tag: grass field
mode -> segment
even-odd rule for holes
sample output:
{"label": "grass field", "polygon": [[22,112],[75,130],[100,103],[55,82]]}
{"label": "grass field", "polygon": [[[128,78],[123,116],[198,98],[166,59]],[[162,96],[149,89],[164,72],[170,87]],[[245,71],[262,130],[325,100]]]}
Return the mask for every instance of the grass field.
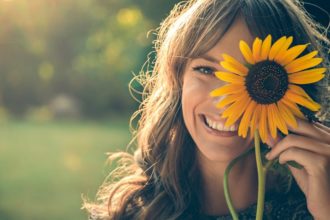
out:
{"label": "grass field", "polygon": [[93,200],[97,189],[110,169],[106,165],[106,152],[125,149],[130,137],[128,130],[128,119],[102,122],[84,121],[80,122],[64,121],[52,122],[10,121],[0,123],[0,220],[72,220],[87,219],[86,213],[80,209],[82,202],[82,194]]}

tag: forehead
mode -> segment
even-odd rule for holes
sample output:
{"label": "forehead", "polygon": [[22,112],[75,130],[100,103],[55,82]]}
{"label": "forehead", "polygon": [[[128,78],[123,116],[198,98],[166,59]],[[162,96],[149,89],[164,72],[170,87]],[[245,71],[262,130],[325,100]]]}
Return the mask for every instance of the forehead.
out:
{"label": "forehead", "polygon": [[242,18],[237,18],[216,45],[207,52],[207,54],[213,57],[220,57],[222,53],[226,53],[234,57],[239,60],[243,60],[243,57],[239,49],[239,44],[240,40],[244,40],[248,45],[252,45],[253,40],[254,38],[250,32],[246,24]]}

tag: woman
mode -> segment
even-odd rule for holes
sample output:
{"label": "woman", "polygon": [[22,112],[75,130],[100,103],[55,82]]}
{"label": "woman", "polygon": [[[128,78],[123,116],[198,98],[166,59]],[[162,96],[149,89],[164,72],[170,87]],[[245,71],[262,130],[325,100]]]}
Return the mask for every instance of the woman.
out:
{"label": "woman", "polygon": [[[90,211],[92,219],[222,219],[229,218],[222,182],[225,170],[229,162],[253,146],[253,139],[237,136],[238,122],[228,128],[223,127],[225,120],[220,117],[225,108],[219,109],[215,106],[223,97],[210,97],[210,92],[226,83],[213,77],[215,72],[223,70],[219,62],[223,61],[220,54],[228,53],[244,64],[244,59],[239,50],[239,41],[243,40],[250,45],[255,37],[263,39],[270,33],[275,40],[283,36],[293,36],[293,45],[310,43],[305,53],[317,49],[325,59],[324,52],[329,42],[320,32],[319,27],[307,16],[298,1],[293,0],[196,0],[177,5],[166,20],[161,25],[155,45],[157,56],[152,73],[145,76],[145,97],[138,112],[134,116],[141,116],[135,133],[137,148],[133,157],[126,154],[114,155],[111,159],[122,158],[122,165],[117,170],[117,174],[122,176],[119,180],[104,184],[99,193],[99,203],[84,205]],[[290,128],[291,133],[285,137],[281,136],[275,140],[268,138],[266,144],[273,148],[267,156],[268,159],[280,158],[278,162],[297,161],[304,169],[297,169],[289,166],[293,178],[274,169],[267,179],[266,201],[264,219],[298,219],[302,217],[320,219],[326,219],[330,214],[330,129],[320,123],[313,123],[317,119],[309,109],[300,107],[307,120],[298,119],[298,128]],[[254,219],[257,196],[257,174],[255,157],[251,154],[238,162],[230,173],[230,189],[235,207],[239,211],[240,219]],[[306,91],[314,100],[321,102],[321,83],[303,86]]]}

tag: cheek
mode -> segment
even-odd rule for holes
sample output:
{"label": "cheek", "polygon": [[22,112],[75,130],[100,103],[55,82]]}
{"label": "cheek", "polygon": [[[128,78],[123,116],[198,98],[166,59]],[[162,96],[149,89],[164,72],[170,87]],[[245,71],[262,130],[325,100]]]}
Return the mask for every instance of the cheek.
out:
{"label": "cheek", "polygon": [[183,86],[182,95],[182,111],[184,122],[186,126],[190,133],[191,133],[191,128],[193,119],[193,115],[194,103],[195,99],[191,98],[193,97],[192,94],[193,94],[192,90],[185,89]]}
{"label": "cheek", "polygon": [[185,78],[184,81],[182,89],[182,104],[183,118],[187,128],[191,134],[195,124],[195,118],[199,108],[201,108],[206,103],[208,98],[209,98],[210,89],[208,84],[197,78]]}
{"label": "cheek", "polygon": [[188,106],[192,106],[199,105],[211,99],[212,99],[209,94],[213,90],[220,86],[219,85],[210,80],[202,79],[201,79],[197,77],[184,77],[183,81],[182,92],[182,104],[183,108],[187,108]]}

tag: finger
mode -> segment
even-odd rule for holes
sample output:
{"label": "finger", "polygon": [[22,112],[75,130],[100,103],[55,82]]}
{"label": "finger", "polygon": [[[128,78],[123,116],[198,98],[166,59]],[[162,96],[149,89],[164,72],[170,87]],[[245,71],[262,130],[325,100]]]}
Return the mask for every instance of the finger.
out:
{"label": "finger", "polygon": [[293,134],[289,134],[274,146],[270,152],[266,155],[267,159],[271,160],[275,158],[283,152],[289,149],[289,148],[296,147],[311,151],[319,154],[329,156],[330,158],[330,145],[307,137]]}
{"label": "finger", "polygon": [[306,193],[308,189],[307,181],[306,180],[308,176],[308,174],[305,169],[296,169],[296,168],[292,166],[288,166],[289,169],[298,184],[303,192]]}
{"label": "finger", "polygon": [[318,204],[319,209],[327,210],[329,206],[329,197],[330,193],[329,182],[329,177],[327,173],[329,169],[329,159],[321,155],[305,150],[297,148],[293,148],[281,154],[280,163],[285,163],[288,161],[294,161],[302,165],[305,169],[296,169],[293,167],[289,166],[289,168],[296,181],[304,193],[305,193],[310,211],[313,211],[314,209],[312,204]]}
{"label": "finger", "polygon": [[300,135],[312,138],[316,140],[322,141],[328,143],[330,143],[330,134],[319,128],[313,123],[308,122],[308,121],[297,118],[297,122],[298,124],[297,128],[289,127],[289,130],[293,132],[293,133],[300,134]]}
{"label": "finger", "polygon": [[330,144],[330,128],[329,128],[326,126],[320,123],[316,122],[311,125],[313,126],[319,131],[322,138],[320,140],[328,144]]}
{"label": "finger", "polygon": [[330,133],[330,128],[323,124],[318,122],[316,122],[314,123],[316,127],[328,133]]}
{"label": "finger", "polygon": [[303,149],[294,147],[287,150],[280,154],[279,158],[279,162],[280,164],[284,164],[288,162],[289,161],[294,161],[298,163],[303,166],[307,173],[310,175],[320,174],[324,172],[327,172],[329,165],[329,157],[326,157],[310,151]]}

